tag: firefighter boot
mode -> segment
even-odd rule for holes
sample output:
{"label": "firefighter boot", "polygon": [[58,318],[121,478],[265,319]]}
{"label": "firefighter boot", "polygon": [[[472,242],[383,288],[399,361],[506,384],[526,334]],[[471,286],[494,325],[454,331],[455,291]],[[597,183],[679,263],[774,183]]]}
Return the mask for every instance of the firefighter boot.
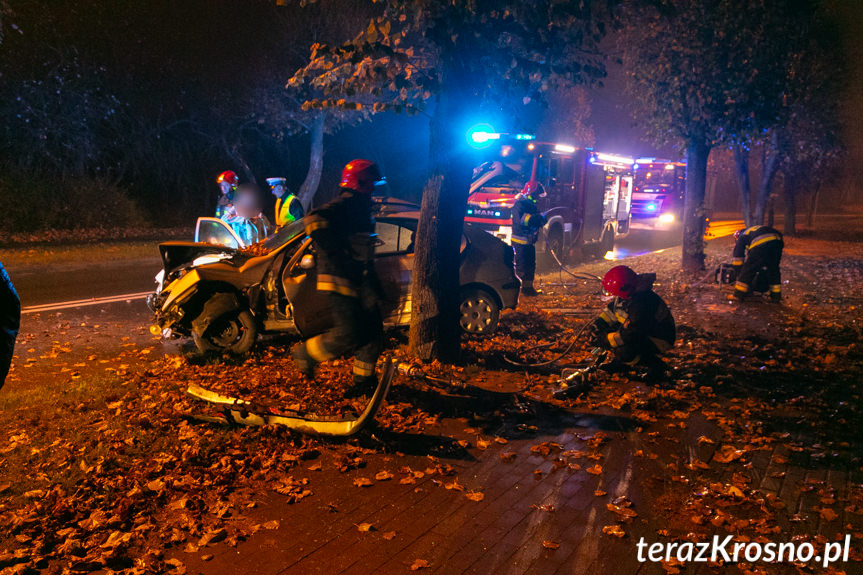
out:
{"label": "firefighter boot", "polygon": [[521,293],[526,296],[531,297],[537,296],[542,294],[543,292],[540,290],[535,289],[532,282],[525,282],[521,289]]}
{"label": "firefighter boot", "polygon": [[744,301],[747,295],[747,292],[735,289],[732,293],[730,297],[731,301],[741,302]]}
{"label": "firefighter boot", "polygon": [[315,376],[315,367],[317,362],[309,355],[304,343],[300,343],[292,349],[292,358],[297,367],[307,379],[313,380]]}
{"label": "firefighter boot", "polygon": [[771,292],[770,294],[770,298],[771,302],[776,303],[781,303],[782,298],[781,293],[777,292]]}

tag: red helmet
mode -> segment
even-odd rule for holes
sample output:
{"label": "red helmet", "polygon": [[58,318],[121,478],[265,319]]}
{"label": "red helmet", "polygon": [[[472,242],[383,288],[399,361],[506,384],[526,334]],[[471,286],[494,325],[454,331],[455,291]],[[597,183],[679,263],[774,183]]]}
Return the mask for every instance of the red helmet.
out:
{"label": "red helmet", "polygon": [[638,274],[626,266],[620,265],[612,268],[603,276],[602,285],[604,290],[613,295],[625,299],[629,299],[635,292],[637,286]]}
{"label": "red helmet", "polygon": [[361,159],[357,159],[346,164],[343,170],[340,185],[342,187],[352,189],[364,193],[371,193],[376,183],[383,179],[376,164],[368,160]]}
{"label": "red helmet", "polygon": [[229,183],[232,187],[236,187],[239,183],[239,179],[236,173],[230,170],[221,173],[217,178],[217,183],[220,184],[224,182]]}
{"label": "red helmet", "polygon": [[529,180],[525,185],[522,191],[522,194],[531,198],[534,199],[546,196],[546,193],[541,183],[535,180]]}

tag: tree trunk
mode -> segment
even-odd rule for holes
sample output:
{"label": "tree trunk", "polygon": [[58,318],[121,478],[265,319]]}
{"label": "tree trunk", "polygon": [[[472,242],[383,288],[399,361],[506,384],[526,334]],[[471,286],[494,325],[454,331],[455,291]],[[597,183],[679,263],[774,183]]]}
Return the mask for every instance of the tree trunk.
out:
{"label": "tree trunk", "polygon": [[801,188],[798,180],[786,177],[784,199],[784,234],[787,236],[796,236],[796,231],[797,199]]}
{"label": "tree trunk", "polygon": [[423,194],[420,217],[415,241],[416,249],[412,275],[412,314],[409,336],[411,353],[424,360],[436,359],[450,363],[457,361],[460,353],[459,302],[459,254],[472,167],[465,134],[458,133],[474,108],[474,100],[467,88],[470,82],[456,53],[443,57],[444,65],[442,72],[443,86],[435,113],[430,125],[430,146],[431,176]]}
{"label": "tree trunk", "polygon": [[814,229],[814,219],[816,214],[819,196],[822,187],[820,183],[816,188],[814,192],[811,196],[807,212],[807,227],[810,231]]}
{"label": "tree trunk", "polygon": [[319,188],[323,167],[323,151],[324,127],[326,116],[326,112],[320,112],[311,123],[309,128],[310,136],[310,157],[309,168],[305,179],[298,191],[297,196],[306,211],[308,211]]}
{"label": "tree trunk", "polygon": [[767,205],[771,190],[773,181],[778,170],[780,153],[779,138],[779,131],[774,129],[771,139],[771,144],[765,161],[762,167],[762,172],[756,199],[755,211],[753,221],[754,224],[764,224],[767,210]]}
{"label": "tree trunk", "polygon": [[749,172],[749,151],[739,144],[733,146],[733,151],[735,166],[735,175],[738,183],[740,210],[744,220],[744,224],[748,229],[752,224],[751,195],[751,190]]}
{"label": "tree trunk", "polygon": [[710,150],[710,146],[704,138],[692,138],[689,142],[687,148],[687,171],[684,207],[682,262],[682,267],[685,271],[694,272],[703,270],[705,257],[704,251],[705,213],[704,203],[707,163]]}

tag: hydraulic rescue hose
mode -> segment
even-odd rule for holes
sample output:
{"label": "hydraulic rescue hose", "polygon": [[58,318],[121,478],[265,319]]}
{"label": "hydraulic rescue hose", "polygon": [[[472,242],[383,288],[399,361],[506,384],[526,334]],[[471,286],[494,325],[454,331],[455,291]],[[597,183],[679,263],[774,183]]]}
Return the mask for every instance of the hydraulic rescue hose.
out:
{"label": "hydraulic rescue hose", "polygon": [[[524,363],[515,361],[510,359],[504,355],[502,359],[511,365],[522,368],[546,366],[555,363],[567,355],[573,348],[581,335],[593,322],[588,322],[575,334],[570,342],[565,349],[552,359],[535,363]],[[528,352],[546,347],[552,344],[544,344],[532,347],[524,351]]]}
{"label": "hydraulic rescue hose", "polygon": [[[592,323],[588,322],[577,332],[565,349],[552,359],[536,363],[525,363],[516,361],[509,358],[504,355],[502,359],[509,364],[518,367],[524,368],[545,366],[555,363],[567,355],[573,348],[581,335]],[[577,280],[594,281],[602,281],[602,278],[592,274],[586,273],[578,274],[571,271],[563,264],[546,238],[545,241],[546,249],[551,255],[561,270]],[[524,351],[528,352],[550,346],[551,344],[543,344],[529,348]]]}

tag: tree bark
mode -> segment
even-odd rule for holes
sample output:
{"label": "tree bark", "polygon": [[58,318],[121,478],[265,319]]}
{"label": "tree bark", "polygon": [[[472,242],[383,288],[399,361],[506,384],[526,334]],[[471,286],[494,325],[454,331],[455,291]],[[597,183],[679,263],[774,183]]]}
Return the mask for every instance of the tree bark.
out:
{"label": "tree bark", "polygon": [[771,144],[766,156],[766,159],[762,167],[762,172],[756,199],[755,211],[753,221],[754,224],[764,224],[767,213],[767,205],[771,190],[772,184],[779,167],[780,147],[779,134],[779,130],[774,130],[771,139]]}
{"label": "tree bark", "polygon": [[688,272],[697,272],[703,270],[705,257],[704,251],[705,213],[704,199],[705,193],[707,163],[710,150],[710,146],[705,137],[695,137],[689,140],[687,148],[687,172],[684,205],[684,210],[682,260],[682,268]]}
{"label": "tree bark", "polygon": [[749,173],[749,151],[739,144],[733,146],[733,151],[735,167],[735,174],[738,184],[740,209],[744,220],[744,224],[748,229],[752,224],[751,195],[751,189]]}
{"label": "tree bark", "polygon": [[436,359],[449,363],[457,362],[460,353],[459,302],[459,255],[472,166],[466,144],[465,134],[458,133],[474,106],[468,78],[457,54],[443,56],[443,86],[430,127],[430,146],[431,176],[423,194],[420,218],[415,242],[416,250],[412,275],[412,312],[409,340],[411,353],[424,360]]}
{"label": "tree bark", "polygon": [[810,231],[814,229],[814,221],[817,209],[818,201],[820,195],[821,187],[823,187],[819,184],[811,196],[807,212],[807,227]]}
{"label": "tree bark", "polygon": [[298,191],[297,196],[303,206],[304,210],[308,211],[319,188],[323,168],[324,136],[324,126],[327,112],[321,111],[310,124],[309,128],[310,142],[310,155],[309,168],[305,179]]}

